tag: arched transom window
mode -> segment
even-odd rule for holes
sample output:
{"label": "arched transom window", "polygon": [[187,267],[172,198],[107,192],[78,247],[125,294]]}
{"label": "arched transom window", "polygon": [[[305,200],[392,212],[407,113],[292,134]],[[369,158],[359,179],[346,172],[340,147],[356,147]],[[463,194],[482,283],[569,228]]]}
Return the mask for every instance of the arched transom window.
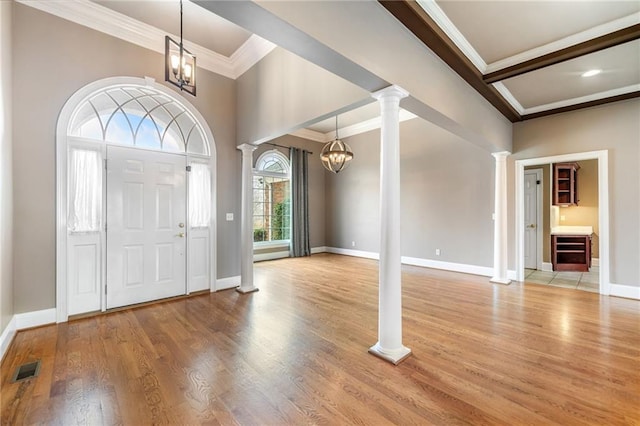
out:
{"label": "arched transom window", "polygon": [[70,121],[68,135],[77,137],[110,143],[164,151],[196,154],[210,156],[210,151],[203,129],[193,115],[179,103],[165,94],[150,87],[118,85],[120,86],[107,88],[93,94],[78,108]]}
{"label": "arched transom window", "polygon": [[271,242],[288,242],[290,238],[290,207],[291,203],[290,190],[290,166],[288,158],[277,150],[271,150],[263,153],[256,162],[253,180],[253,223],[254,243],[263,244]]}

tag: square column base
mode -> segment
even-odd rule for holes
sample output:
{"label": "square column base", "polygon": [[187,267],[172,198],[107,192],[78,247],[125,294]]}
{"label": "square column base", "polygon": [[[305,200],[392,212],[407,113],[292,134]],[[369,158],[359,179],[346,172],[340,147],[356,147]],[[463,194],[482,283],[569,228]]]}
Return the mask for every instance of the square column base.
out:
{"label": "square column base", "polygon": [[236,291],[242,294],[245,294],[255,292],[259,290],[259,288],[252,286],[248,288],[244,288],[241,286],[236,288]]}
{"label": "square column base", "polygon": [[504,285],[509,285],[511,282],[511,280],[507,278],[502,278],[494,277],[490,279],[490,282],[493,283]]}
{"label": "square column base", "polygon": [[377,343],[369,349],[368,352],[382,359],[395,365],[397,365],[409,356],[411,355],[411,351],[409,348],[402,346],[400,349],[392,351],[383,350],[379,345],[379,343]]}

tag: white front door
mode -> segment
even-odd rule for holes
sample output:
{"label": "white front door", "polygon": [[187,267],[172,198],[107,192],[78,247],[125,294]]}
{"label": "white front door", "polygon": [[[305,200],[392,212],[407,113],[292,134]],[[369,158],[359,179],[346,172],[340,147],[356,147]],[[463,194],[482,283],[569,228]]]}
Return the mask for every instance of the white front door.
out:
{"label": "white front door", "polygon": [[106,236],[107,252],[107,283],[106,308],[112,308],[186,294],[185,264],[186,230],[185,224],[186,210],[185,192],[186,160],[184,156],[126,148],[108,146],[107,151],[107,232]]}
{"label": "white front door", "polygon": [[529,171],[525,170],[524,179],[524,224],[525,228],[524,237],[525,242],[524,247],[524,264],[525,268],[533,269],[537,269],[537,255],[538,251],[537,242],[538,222],[537,218],[538,206],[538,176],[535,170]]}

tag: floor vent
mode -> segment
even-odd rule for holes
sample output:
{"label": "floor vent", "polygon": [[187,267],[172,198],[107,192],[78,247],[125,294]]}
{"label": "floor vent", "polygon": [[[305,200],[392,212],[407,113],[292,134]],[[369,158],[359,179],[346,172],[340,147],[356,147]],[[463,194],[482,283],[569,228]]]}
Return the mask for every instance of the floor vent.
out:
{"label": "floor vent", "polygon": [[15,382],[38,376],[40,368],[40,360],[25,364],[17,368],[12,380],[12,382]]}

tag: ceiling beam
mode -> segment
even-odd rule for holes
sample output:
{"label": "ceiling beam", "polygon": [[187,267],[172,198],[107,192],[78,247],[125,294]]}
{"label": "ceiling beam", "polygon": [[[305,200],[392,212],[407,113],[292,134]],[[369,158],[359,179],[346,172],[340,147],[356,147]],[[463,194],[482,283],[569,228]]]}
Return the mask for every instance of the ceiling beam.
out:
{"label": "ceiling beam", "polygon": [[502,96],[494,87],[485,83],[482,74],[460,50],[444,32],[419,5],[416,1],[404,0],[379,0],[379,3],[417,37],[421,42],[438,56],[508,119],[512,122],[520,121],[520,115]]}
{"label": "ceiling beam", "polygon": [[581,109],[616,102],[640,97],[640,91],[635,91],[627,93],[586,102],[552,109],[523,115],[521,121],[542,117]]}
{"label": "ceiling beam", "polygon": [[484,82],[488,84],[500,81],[569,60],[635,40],[640,38],[640,24],[634,25],[560,50],[493,72],[489,73],[484,76]]}

